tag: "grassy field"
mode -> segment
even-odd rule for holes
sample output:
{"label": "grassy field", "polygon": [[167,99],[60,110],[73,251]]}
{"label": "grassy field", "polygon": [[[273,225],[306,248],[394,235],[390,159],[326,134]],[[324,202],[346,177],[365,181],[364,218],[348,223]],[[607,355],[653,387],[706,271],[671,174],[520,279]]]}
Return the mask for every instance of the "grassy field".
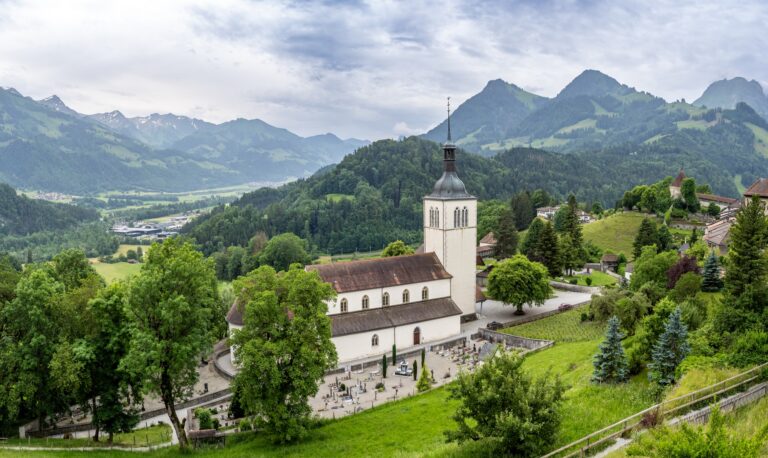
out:
{"label": "grassy field", "polygon": [[92,264],[97,273],[99,273],[104,278],[107,283],[111,283],[117,280],[125,279],[139,272],[141,265],[139,264],[131,264],[126,262],[112,263],[102,263],[97,261]]}
{"label": "grassy field", "polygon": [[590,321],[582,322],[580,318],[582,310],[586,311],[586,306],[542,319],[504,329],[500,331],[508,334],[537,339],[544,339],[553,340],[559,343],[590,341],[598,340],[603,337],[606,327],[604,323]]}
{"label": "grassy field", "polygon": [[[130,433],[124,433],[116,434],[113,439],[114,446],[142,446],[163,444],[169,442],[171,437],[171,429],[170,425],[158,425],[150,427],[138,429]],[[21,445],[35,447],[75,448],[92,447],[102,447],[106,445],[107,435],[101,435],[101,442],[97,443],[88,438],[60,439],[23,439],[13,438],[9,439],[0,446],[16,446]],[[4,456],[1,451],[0,456]]]}
{"label": "grassy field", "polygon": [[587,275],[586,274],[569,277],[565,277],[566,283],[572,279],[577,279],[578,285],[587,286],[586,278],[591,278],[592,282],[590,286],[601,286],[614,285],[618,282],[615,278],[605,273],[597,271],[593,271],[591,274]]}
{"label": "grassy field", "polygon": [[609,250],[617,254],[622,252],[626,255],[631,257],[632,249],[632,244],[643,219],[650,216],[641,213],[633,212],[621,212],[603,219],[584,225],[583,228],[584,239],[590,241],[604,250]]}

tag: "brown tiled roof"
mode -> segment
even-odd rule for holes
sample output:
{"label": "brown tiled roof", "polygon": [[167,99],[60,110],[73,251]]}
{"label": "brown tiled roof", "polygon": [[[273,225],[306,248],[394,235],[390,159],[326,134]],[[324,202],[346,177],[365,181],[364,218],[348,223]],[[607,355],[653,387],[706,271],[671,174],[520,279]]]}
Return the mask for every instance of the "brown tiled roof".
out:
{"label": "brown tiled roof", "polygon": [[756,195],[762,197],[768,197],[768,178],[760,178],[753,183],[744,193],[744,197],[750,197]]}
{"label": "brown tiled roof", "polygon": [[618,262],[618,259],[619,261],[618,255],[612,254],[604,254],[601,259],[601,262]]}
{"label": "brown tiled roof", "polygon": [[475,297],[475,301],[478,302],[482,302],[486,300],[487,299],[486,297],[479,286],[476,286]]}
{"label": "brown tiled roof", "polygon": [[495,246],[486,245],[484,246],[478,246],[476,249],[476,255],[480,256],[487,255],[492,255],[495,251]]}
{"label": "brown tiled roof", "polygon": [[332,325],[332,333],[334,337],[382,329],[453,316],[461,315],[461,311],[449,296],[448,297],[424,301],[347,313],[331,315]]}
{"label": "brown tiled roof", "polygon": [[678,174],[673,181],[672,180],[671,186],[676,187],[681,187],[682,182],[686,177],[685,173],[684,172],[681,168]]}
{"label": "brown tiled roof", "polygon": [[711,245],[722,246],[726,245],[729,234],[733,222],[733,218],[716,222],[707,226],[703,238],[704,241]]}
{"label": "brown tiled roof", "polygon": [[719,202],[727,204],[733,204],[738,202],[738,199],[735,199],[727,197],[710,194],[702,193],[697,193],[696,196],[701,200]]}
{"label": "brown tiled roof", "polygon": [[497,242],[493,233],[494,232],[489,232],[481,239],[479,243],[482,244],[488,244],[495,245]]}
{"label": "brown tiled roof", "polygon": [[491,264],[481,271],[476,274],[476,277],[487,278],[492,270],[493,270],[494,266],[495,265]]}
{"label": "brown tiled roof", "polygon": [[331,283],[337,293],[357,291],[401,285],[452,278],[434,253],[425,253],[366,260],[307,266],[307,270],[318,272],[323,281]]}
{"label": "brown tiled roof", "polygon": [[226,320],[229,324],[241,326],[243,325],[243,311],[239,304],[239,300],[235,300],[231,307],[226,316]]}

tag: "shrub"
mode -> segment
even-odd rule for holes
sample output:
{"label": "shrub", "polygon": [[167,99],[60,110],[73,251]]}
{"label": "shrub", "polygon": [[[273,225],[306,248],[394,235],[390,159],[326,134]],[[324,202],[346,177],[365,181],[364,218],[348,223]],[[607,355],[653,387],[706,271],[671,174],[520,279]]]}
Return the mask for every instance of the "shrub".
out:
{"label": "shrub", "polygon": [[572,279],[570,279],[569,282],[571,285],[576,285],[578,284],[578,280],[574,278]]}
{"label": "shrub", "polygon": [[694,297],[697,293],[701,291],[701,285],[702,281],[700,276],[693,272],[687,272],[681,276],[670,293],[670,298],[677,302],[682,302],[690,298]]}
{"label": "shrub", "polygon": [[590,317],[588,313],[586,312],[582,312],[580,316],[580,318],[581,322],[585,322],[590,320]]}
{"label": "shrub", "polygon": [[634,335],[636,327],[640,321],[647,313],[651,307],[647,299],[642,294],[635,294],[632,296],[623,298],[618,300],[615,305],[615,312],[620,320],[622,329],[630,336]]}
{"label": "shrub", "polygon": [[375,385],[375,389],[378,391],[383,391],[385,390],[385,386],[383,382],[379,382]]}
{"label": "shrub", "polygon": [[585,282],[587,286],[591,286],[593,281],[591,277],[586,277],[585,280]]}
{"label": "shrub", "polygon": [[197,408],[194,412],[198,420],[199,430],[209,429],[213,429],[213,423],[210,410],[206,408]]}
{"label": "shrub", "polygon": [[421,375],[418,380],[416,387],[419,392],[423,392],[428,390],[432,387],[432,382],[429,370],[426,365],[422,367]]}
{"label": "shrub", "polygon": [[728,361],[733,365],[741,367],[765,362],[768,355],[768,333],[761,330],[750,330],[737,337],[729,351]]}
{"label": "shrub", "polygon": [[338,389],[339,392],[343,392],[346,391],[346,385],[344,383],[340,383]]}
{"label": "shrub", "polygon": [[593,295],[590,307],[590,314],[595,320],[602,321],[606,321],[611,317],[616,314],[616,304],[619,300],[629,296],[629,292],[622,290],[611,290],[602,295]]}
{"label": "shrub", "polygon": [[218,430],[220,427],[220,422],[218,418],[214,418],[212,421],[212,428],[216,430]]}
{"label": "shrub", "polygon": [[252,425],[249,419],[245,418],[241,420],[240,419],[239,425],[239,427],[238,425],[240,431],[248,431],[252,430]]}

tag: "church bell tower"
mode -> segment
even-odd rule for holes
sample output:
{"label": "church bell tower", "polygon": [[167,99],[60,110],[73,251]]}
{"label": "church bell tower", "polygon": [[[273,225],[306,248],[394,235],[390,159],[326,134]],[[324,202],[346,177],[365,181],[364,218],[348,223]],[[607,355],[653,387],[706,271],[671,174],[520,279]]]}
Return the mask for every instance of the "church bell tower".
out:
{"label": "church bell tower", "polygon": [[475,318],[476,265],[477,215],[477,199],[466,191],[465,185],[457,175],[456,164],[456,147],[451,140],[450,119],[450,99],[449,97],[447,124],[448,129],[447,140],[443,147],[444,158],[443,162],[444,168],[442,175],[435,184],[432,193],[424,197],[423,203],[424,219],[424,252],[434,252],[448,272],[452,275],[451,286],[451,297],[462,311],[462,319]]}

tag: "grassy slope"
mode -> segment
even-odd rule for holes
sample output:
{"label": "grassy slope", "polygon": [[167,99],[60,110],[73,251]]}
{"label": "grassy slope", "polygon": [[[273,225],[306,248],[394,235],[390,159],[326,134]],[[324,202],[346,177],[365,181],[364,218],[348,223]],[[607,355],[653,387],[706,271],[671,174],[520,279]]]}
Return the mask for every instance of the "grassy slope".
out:
{"label": "grassy slope", "polygon": [[631,258],[632,248],[632,244],[642,221],[647,215],[635,212],[622,212],[594,222],[584,225],[583,228],[584,239],[590,241],[604,250],[609,250],[615,253],[623,252]]}
{"label": "grassy slope", "polygon": [[108,263],[95,262],[93,265],[94,269],[105,279],[107,283],[111,283],[117,280],[125,279],[133,275],[138,274],[141,266],[140,264],[131,264],[124,262],[108,264]]}
{"label": "grassy slope", "polygon": [[587,286],[586,279],[591,277],[592,281],[591,286],[600,286],[613,285],[617,283],[617,280],[613,277],[605,273],[597,271],[593,271],[590,275],[578,275],[571,277],[565,277],[565,280],[568,281],[575,278],[579,284],[577,285]]}

